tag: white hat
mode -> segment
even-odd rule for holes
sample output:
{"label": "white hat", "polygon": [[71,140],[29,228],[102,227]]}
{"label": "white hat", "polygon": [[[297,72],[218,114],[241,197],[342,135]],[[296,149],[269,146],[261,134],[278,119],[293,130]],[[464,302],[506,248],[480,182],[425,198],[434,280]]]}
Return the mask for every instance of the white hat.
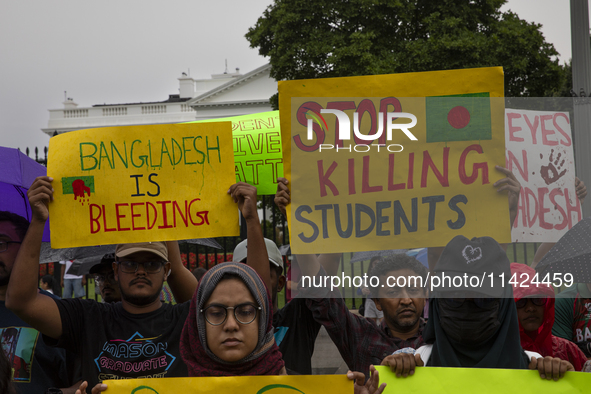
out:
{"label": "white hat", "polygon": [[[284,268],[283,259],[281,253],[276,244],[272,240],[265,238],[265,242],[268,255],[270,262],[283,270]],[[233,262],[240,262],[244,261],[247,257],[247,240],[244,240],[235,247],[233,254]]]}

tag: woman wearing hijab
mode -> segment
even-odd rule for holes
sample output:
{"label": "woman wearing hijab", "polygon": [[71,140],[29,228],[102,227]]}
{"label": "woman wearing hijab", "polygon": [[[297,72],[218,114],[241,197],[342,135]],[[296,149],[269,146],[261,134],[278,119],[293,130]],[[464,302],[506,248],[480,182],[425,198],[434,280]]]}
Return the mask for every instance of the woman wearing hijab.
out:
{"label": "woman wearing hijab", "polygon": [[[254,269],[245,264],[232,262],[218,265],[208,271],[203,277],[191,302],[191,309],[182,332],[180,347],[182,357],[188,368],[190,377],[215,376],[278,375],[287,375],[282,356],[273,336],[272,317],[272,308],[270,302],[270,296],[264,284]],[[373,368],[372,378],[365,382],[365,376],[358,372],[348,372],[348,378],[355,381],[355,393],[378,394],[384,390],[385,385],[379,386],[379,377]]]}
{"label": "woman wearing hijab", "polygon": [[[273,332],[268,279],[262,280],[255,270],[246,264],[238,263],[222,263],[212,268],[203,276],[191,301],[190,310],[181,335],[180,346],[181,354],[191,376],[277,375],[286,373],[279,348],[275,343]],[[249,247],[247,251],[248,260],[252,262],[265,260],[263,266],[269,269],[268,258],[256,206],[256,187],[241,182],[231,186],[228,192],[241,211],[246,221]],[[265,278],[270,278],[270,274],[266,272]]]}
{"label": "woman wearing hijab", "polygon": [[432,279],[435,291],[430,298],[430,317],[423,334],[426,345],[418,349],[415,354],[396,354],[385,358],[382,364],[387,365],[399,376],[413,375],[415,365],[424,366],[524,369],[538,369],[542,378],[555,379],[562,377],[567,370],[574,370],[571,363],[550,357],[544,358],[539,354],[522,350],[520,343],[517,312],[513,298],[512,288],[508,282],[511,276],[510,264],[505,252],[494,239],[487,237],[468,239],[462,236],[456,236],[444,249],[438,262]]}
{"label": "woman wearing hijab", "polygon": [[192,300],[189,314],[182,332],[180,346],[181,354],[189,370],[189,376],[281,375],[286,374],[281,354],[274,340],[272,324],[272,313],[268,291],[257,273],[249,266],[239,263],[223,263],[212,268],[204,275]]}
{"label": "woman wearing hijab", "polygon": [[511,276],[515,275],[515,279],[512,283],[519,324],[521,345],[523,349],[539,353],[543,356],[556,357],[570,362],[574,367],[576,371],[581,371],[587,360],[585,355],[577,345],[565,339],[552,335],[552,327],[554,323],[554,290],[550,285],[539,282],[531,283],[534,278],[538,279],[535,270],[525,264],[511,263]]}

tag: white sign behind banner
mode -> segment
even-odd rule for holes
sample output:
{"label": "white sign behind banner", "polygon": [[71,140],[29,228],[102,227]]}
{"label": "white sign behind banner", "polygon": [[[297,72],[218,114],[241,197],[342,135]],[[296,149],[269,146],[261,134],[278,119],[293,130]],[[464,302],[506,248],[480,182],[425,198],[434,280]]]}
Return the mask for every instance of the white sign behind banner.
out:
{"label": "white sign behind banner", "polygon": [[506,157],[507,168],[513,172],[522,185],[517,218],[512,229],[512,242],[555,242],[582,218],[580,202],[577,198],[575,188],[575,166],[569,112],[519,110],[506,108],[505,113]]}

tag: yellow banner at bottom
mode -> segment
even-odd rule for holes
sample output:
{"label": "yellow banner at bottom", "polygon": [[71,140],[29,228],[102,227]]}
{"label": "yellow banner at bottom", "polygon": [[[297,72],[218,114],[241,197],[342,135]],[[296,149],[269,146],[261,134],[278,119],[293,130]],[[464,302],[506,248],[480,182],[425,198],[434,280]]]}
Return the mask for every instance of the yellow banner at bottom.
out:
{"label": "yellow banner at bottom", "polygon": [[435,393],[448,394],[467,393],[490,394],[532,394],[551,393],[555,394],[562,393],[566,394],[589,393],[591,385],[591,374],[580,372],[567,372],[564,377],[558,381],[548,380],[540,378],[538,371],[528,370],[461,368],[417,367],[414,375],[406,378],[398,378],[391,371],[389,367],[380,366],[375,368],[379,371],[380,384],[387,383],[384,393],[424,394]]}
{"label": "yellow banner at bottom", "polygon": [[224,393],[259,394],[298,394],[353,393],[353,382],[347,379],[346,375],[322,375],[288,376],[250,376],[179,378],[141,379],[107,380],[103,382],[107,385],[109,394],[166,394],[189,393],[193,392],[218,394]]}

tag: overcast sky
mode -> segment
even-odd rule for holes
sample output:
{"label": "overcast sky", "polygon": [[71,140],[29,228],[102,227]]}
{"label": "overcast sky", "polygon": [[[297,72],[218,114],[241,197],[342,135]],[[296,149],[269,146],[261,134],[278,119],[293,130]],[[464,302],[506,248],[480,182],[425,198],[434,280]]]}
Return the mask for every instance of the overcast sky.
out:
{"label": "overcast sky", "polygon": [[[250,47],[244,35],[272,0],[103,0],[96,2],[73,0],[26,0],[4,2],[0,16],[0,51],[2,58],[0,69],[0,146],[43,149],[50,139],[40,130],[48,125],[49,109],[63,109],[64,92],[83,108],[102,103],[110,104],[145,101],[161,101],[178,92],[178,77],[189,70],[193,78],[205,78],[224,71],[226,58],[230,73],[238,66],[243,74],[268,62]],[[541,24],[546,40],[554,44],[563,63],[571,57],[569,0],[510,0],[503,10],[511,9],[523,19]]]}

